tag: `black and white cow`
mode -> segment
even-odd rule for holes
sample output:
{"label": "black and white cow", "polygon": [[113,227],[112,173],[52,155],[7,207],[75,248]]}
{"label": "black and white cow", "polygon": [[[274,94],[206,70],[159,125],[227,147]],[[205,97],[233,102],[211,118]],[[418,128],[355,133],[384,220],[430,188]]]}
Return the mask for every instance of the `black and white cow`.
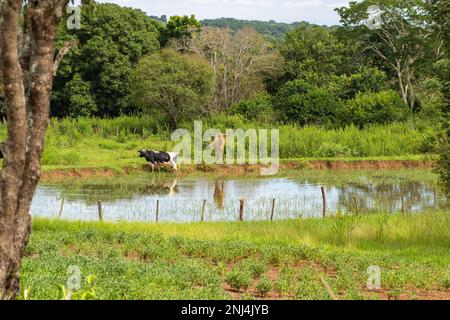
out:
{"label": "black and white cow", "polygon": [[177,153],[171,152],[166,152],[151,150],[142,149],[139,152],[141,158],[145,158],[147,161],[153,172],[155,167],[155,166],[159,169],[161,165],[162,165],[166,164],[171,166],[176,173],[178,170],[176,162],[177,161],[179,156]]}

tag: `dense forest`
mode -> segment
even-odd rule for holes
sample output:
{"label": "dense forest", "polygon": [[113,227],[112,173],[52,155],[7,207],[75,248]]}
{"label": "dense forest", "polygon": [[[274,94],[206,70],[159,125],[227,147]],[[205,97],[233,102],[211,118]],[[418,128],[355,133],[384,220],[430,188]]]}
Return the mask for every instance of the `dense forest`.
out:
{"label": "dense forest", "polygon": [[264,36],[268,39],[275,40],[283,40],[286,33],[293,31],[297,26],[304,25],[306,26],[310,24],[306,22],[282,23],[274,21],[241,20],[232,18],[221,18],[217,19],[206,19],[200,21],[203,26],[207,27],[228,28],[235,32],[236,32],[245,28],[253,28],[259,33]]}
{"label": "dense forest", "polygon": [[[108,4],[91,3],[82,9],[82,29],[69,31],[62,22],[59,29],[57,49],[69,51],[60,63],[55,80],[50,115],[60,118],[94,117],[109,118],[125,115],[144,115],[152,117],[169,128],[175,128],[199,118],[220,115],[234,119],[242,119],[260,124],[290,124],[300,126],[320,126],[330,129],[343,128],[350,125],[361,128],[398,122],[408,122],[415,127],[440,127],[441,136],[429,137],[423,148],[425,152],[442,152],[442,167],[448,167],[449,76],[450,72],[449,45],[449,5],[447,1],[387,0],[377,1],[383,12],[377,28],[367,27],[367,9],[374,1],[366,0],[337,9],[342,25],[330,27],[314,25],[304,22],[292,24],[224,19],[198,21],[194,16],[173,16],[165,23],[166,17],[156,19],[139,10]],[[4,110],[4,102],[0,99],[0,108]]]}

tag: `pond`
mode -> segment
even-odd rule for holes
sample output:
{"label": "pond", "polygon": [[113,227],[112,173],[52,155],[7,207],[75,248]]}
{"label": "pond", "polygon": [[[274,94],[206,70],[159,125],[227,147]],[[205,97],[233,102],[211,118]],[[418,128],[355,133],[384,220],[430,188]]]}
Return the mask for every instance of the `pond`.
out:
{"label": "pond", "polygon": [[[184,222],[201,221],[203,212],[203,221],[236,221],[239,217],[240,199],[244,199],[244,220],[269,220],[272,214],[273,199],[275,198],[274,219],[286,219],[316,217],[321,217],[323,213],[323,202],[321,187],[325,189],[327,203],[326,211],[329,216],[340,212],[344,213],[397,212],[420,212],[446,206],[447,200],[439,195],[435,176],[428,170],[386,171],[362,171],[354,170],[345,172],[331,171],[298,171],[284,176],[268,178],[176,178],[172,176],[144,174],[140,176],[84,180],[74,180],[56,184],[43,184],[39,185],[32,204],[31,212],[33,216],[56,217],[73,220],[98,220],[98,201],[101,201],[104,220],[117,221],[138,221],[155,222],[158,205],[158,222]],[[62,198],[64,201],[61,211]]]}

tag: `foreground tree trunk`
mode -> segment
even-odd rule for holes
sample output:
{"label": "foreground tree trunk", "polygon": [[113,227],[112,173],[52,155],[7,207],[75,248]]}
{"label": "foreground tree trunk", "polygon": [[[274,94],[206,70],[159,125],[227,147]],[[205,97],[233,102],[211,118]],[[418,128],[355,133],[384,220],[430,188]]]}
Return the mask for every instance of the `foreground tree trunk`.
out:
{"label": "foreground tree trunk", "polygon": [[[7,140],[4,149],[4,163],[0,181],[0,299],[13,299],[20,293],[20,283],[19,270],[31,230],[31,219],[29,213],[32,198],[41,174],[40,160],[43,149],[45,132],[49,119],[49,109],[53,79],[55,42],[57,27],[69,0],[29,0],[26,4],[21,0],[0,0],[0,69],[7,109]],[[23,16],[23,24],[19,23]]]}

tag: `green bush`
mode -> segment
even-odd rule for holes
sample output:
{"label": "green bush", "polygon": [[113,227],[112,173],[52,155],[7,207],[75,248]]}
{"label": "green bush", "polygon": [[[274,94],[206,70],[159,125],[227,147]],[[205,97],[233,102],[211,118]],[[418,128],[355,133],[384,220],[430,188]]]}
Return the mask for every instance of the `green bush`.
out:
{"label": "green bush", "polygon": [[316,87],[309,84],[302,80],[295,80],[287,83],[280,89],[274,100],[274,106],[281,114],[282,119],[286,122],[296,123],[300,125],[317,124],[330,124],[335,122],[335,113],[340,104],[333,94],[325,89]]}
{"label": "green bush", "polygon": [[330,77],[330,82],[325,87],[332,92],[336,96],[343,100],[353,99],[358,95],[356,94],[371,92],[378,92],[389,89],[387,88],[388,81],[385,73],[376,68],[365,67],[358,73],[338,76],[334,75]]}
{"label": "green bush", "polygon": [[230,114],[237,114],[242,116],[248,120],[261,122],[264,123],[275,121],[275,117],[271,99],[270,95],[264,94],[260,94],[251,99],[245,99],[231,107]]}
{"label": "green bush", "polygon": [[213,81],[212,70],[209,64],[202,59],[194,55],[182,54],[174,50],[169,49],[165,49],[157,53],[145,57],[140,60],[136,69],[132,72],[130,80],[131,94],[131,99],[135,105],[140,107],[144,114],[158,114],[170,119],[169,124],[174,128],[179,128],[179,124],[184,120],[194,120],[204,112],[212,97]]}
{"label": "green bush", "polygon": [[272,289],[272,284],[271,280],[267,276],[263,276],[257,284],[256,287],[257,292],[263,297],[267,296],[267,295]]}
{"label": "green bush", "polygon": [[[439,154],[440,156],[437,165],[436,170],[440,177],[441,182],[446,195],[450,195],[450,129],[447,129],[442,135],[440,139]],[[447,121],[447,127],[450,128],[450,121]]]}
{"label": "green bush", "polygon": [[250,260],[246,260],[242,265],[243,268],[251,274],[252,278],[256,278],[260,276],[265,272],[267,271],[267,266],[265,262],[264,261]]}
{"label": "green bush", "polygon": [[103,117],[112,117],[124,114],[134,114],[137,106],[130,101],[130,75],[140,58],[158,51],[161,47],[158,40],[160,33],[158,23],[146,15],[143,11],[126,7],[121,7],[115,4],[105,4],[95,3],[95,10],[81,10],[83,26],[80,30],[68,30],[65,26],[65,19],[61,19],[61,24],[58,29],[57,46],[60,47],[66,40],[78,40],[78,45],[69,52],[62,61],[54,80],[51,110],[51,115],[61,117],[95,115]]}
{"label": "green bush", "polygon": [[416,106],[419,119],[426,119],[432,121],[436,121],[442,119],[445,115],[444,107],[446,103],[444,94],[444,90],[445,84],[436,78],[429,78],[422,81],[422,88],[419,88],[420,91],[417,94],[418,99]]}
{"label": "green bush", "polygon": [[394,90],[386,90],[376,93],[368,93],[358,94],[354,99],[346,101],[339,109],[338,116],[341,125],[353,124],[362,127],[372,124],[386,124],[398,121],[406,120],[410,113],[406,104]]}
{"label": "green bush", "polygon": [[91,93],[91,84],[88,82],[83,80],[79,74],[75,74],[72,80],[67,83],[66,84],[62,93],[63,96],[62,101],[64,101],[65,106],[65,110],[62,110],[63,113],[58,115],[64,115],[70,117],[83,117],[94,116],[97,111],[97,106],[95,101]]}
{"label": "green bush", "polygon": [[248,272],[244,272],[237,269],[232,269],[234,270],[230,271],[226,277],[226,282],[234,289],[239,291],[243,290],[247,290],[251,283],[252,278],[250,273]]}

